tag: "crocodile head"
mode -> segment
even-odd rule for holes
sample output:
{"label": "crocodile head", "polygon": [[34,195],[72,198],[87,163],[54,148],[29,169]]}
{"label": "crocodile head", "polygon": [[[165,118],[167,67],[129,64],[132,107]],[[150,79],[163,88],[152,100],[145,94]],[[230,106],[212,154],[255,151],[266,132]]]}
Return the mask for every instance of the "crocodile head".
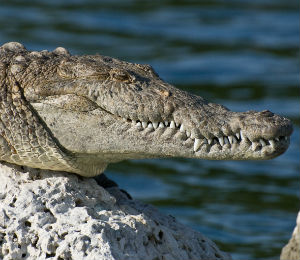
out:
{"label": "crocodile head", "polygon": [[210,102],[200,97],[178,89],[163,81],[150,66],[130,63],[99,55],[89,56],[71,56],[64,48],[58,48],[52,52],[32,52],[20,47],[19,52],[13,55],[11,70],[15,65],[14,76],[23,90],[23,95],[60,147],[69,152],[76,160],[79,170],[74,171],[79,174],[92,176],[100,173],[108,163],[128,159],[174,157],[181,157],[218,160],[260,160],[273,158],[281,154],[288,148],[292,127],[290,120],[266,110],[261,112],[252,111],[244,112],[233,112],[221,105]]}

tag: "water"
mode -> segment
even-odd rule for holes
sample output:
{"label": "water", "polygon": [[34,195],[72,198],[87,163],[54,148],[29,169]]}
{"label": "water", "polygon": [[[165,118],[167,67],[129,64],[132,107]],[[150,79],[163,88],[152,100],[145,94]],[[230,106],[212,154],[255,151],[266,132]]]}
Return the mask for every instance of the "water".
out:
{"label": "water", "polygon": [[231,252],[235,259],[278,259],[282,246],[288,241],[295,223],[296,214],[299,208],[299,69],[299,3],[295,0],[242,0],[178,1],[174,0],[162,1],[135,1],[131,0],[95,1],[72,0],[66,1],[51,0],[45,1],[12,0],[0,1],[0,42],[20,41],[30,49],[53,49],[58,46],[67,47],[73,54],[88,54],[99,53],[134,62],[150,63],[165,80],[177,86],[238,111],[267,109],[292,119],[295,127],[289,150],[283,155],[271,161],[257,162],[239,162],[178,159],[129,161],[111,165],[106,173],[136,198],[155,205],[163,211],[204,234],[215,241],[221,249]]}

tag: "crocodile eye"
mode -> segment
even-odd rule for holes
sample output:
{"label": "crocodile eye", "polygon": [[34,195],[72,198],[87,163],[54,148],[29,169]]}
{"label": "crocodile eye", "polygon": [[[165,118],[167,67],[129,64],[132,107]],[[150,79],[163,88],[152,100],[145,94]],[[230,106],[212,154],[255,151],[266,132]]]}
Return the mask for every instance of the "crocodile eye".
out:
{"label": "crocodile eye", "polygon": [[117,69],[112,69],[109,74],[110,74],[111,79],[116,81],[120,81],[128,83],[136,81],[134,75],[128,74],[130,73],[125,70]]}

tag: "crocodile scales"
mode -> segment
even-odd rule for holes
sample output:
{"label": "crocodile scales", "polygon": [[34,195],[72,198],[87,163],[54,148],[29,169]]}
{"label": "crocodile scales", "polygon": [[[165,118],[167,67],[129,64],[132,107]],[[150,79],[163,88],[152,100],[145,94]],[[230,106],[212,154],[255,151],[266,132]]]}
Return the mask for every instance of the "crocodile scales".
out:
{"label": "crocodile scales", "polygon": [[200,97],[178,89],[163,81],[149,65],[133,64],[109,57],[98,55],[86,55],[82,56],[70,55],[66,49],[59,47],[52,52],[46,51],[29,51],[21,43],[11,42],[0,46],[0,161],[37,168],[71,172],[84,176],[95,176],[103,172],[108,164],[126,159],[180,157],[220,160],[252,160],[271,159],[281,154],[288,148],[291,134],[293,130],[290,120],[266,110],[261,112],[252,111],[242,112],[234,112],[221,105],[212,103]]}

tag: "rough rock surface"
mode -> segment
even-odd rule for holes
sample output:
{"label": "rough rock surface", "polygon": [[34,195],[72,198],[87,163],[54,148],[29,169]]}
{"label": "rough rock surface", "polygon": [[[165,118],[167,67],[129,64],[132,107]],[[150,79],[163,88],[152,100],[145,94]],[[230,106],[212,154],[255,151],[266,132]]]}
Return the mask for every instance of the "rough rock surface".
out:
{"label": "rough rock surface", "polygon": [[65,259],[86,259],[90,260],[133,259],[162,259],[166,260],[173,259],[231,259],[230,255],[219,250],[215,244],[204,236],[177,222],[174,217],[161,214],[152,206],[128,198],[126,194],[116,187],[105,189],[98,185],[94,179],[80,177],[73,174],[34,169],[6,164],[2,164],[0,168],[0,259]]}
{"label": "rough rock surface", "polygon": [[300,211],[299,211],[297,219],[297,223],[292,235],[292,236],[287,245],[283,248],[281,253],[280,260],[299,260],[300,258]]}

